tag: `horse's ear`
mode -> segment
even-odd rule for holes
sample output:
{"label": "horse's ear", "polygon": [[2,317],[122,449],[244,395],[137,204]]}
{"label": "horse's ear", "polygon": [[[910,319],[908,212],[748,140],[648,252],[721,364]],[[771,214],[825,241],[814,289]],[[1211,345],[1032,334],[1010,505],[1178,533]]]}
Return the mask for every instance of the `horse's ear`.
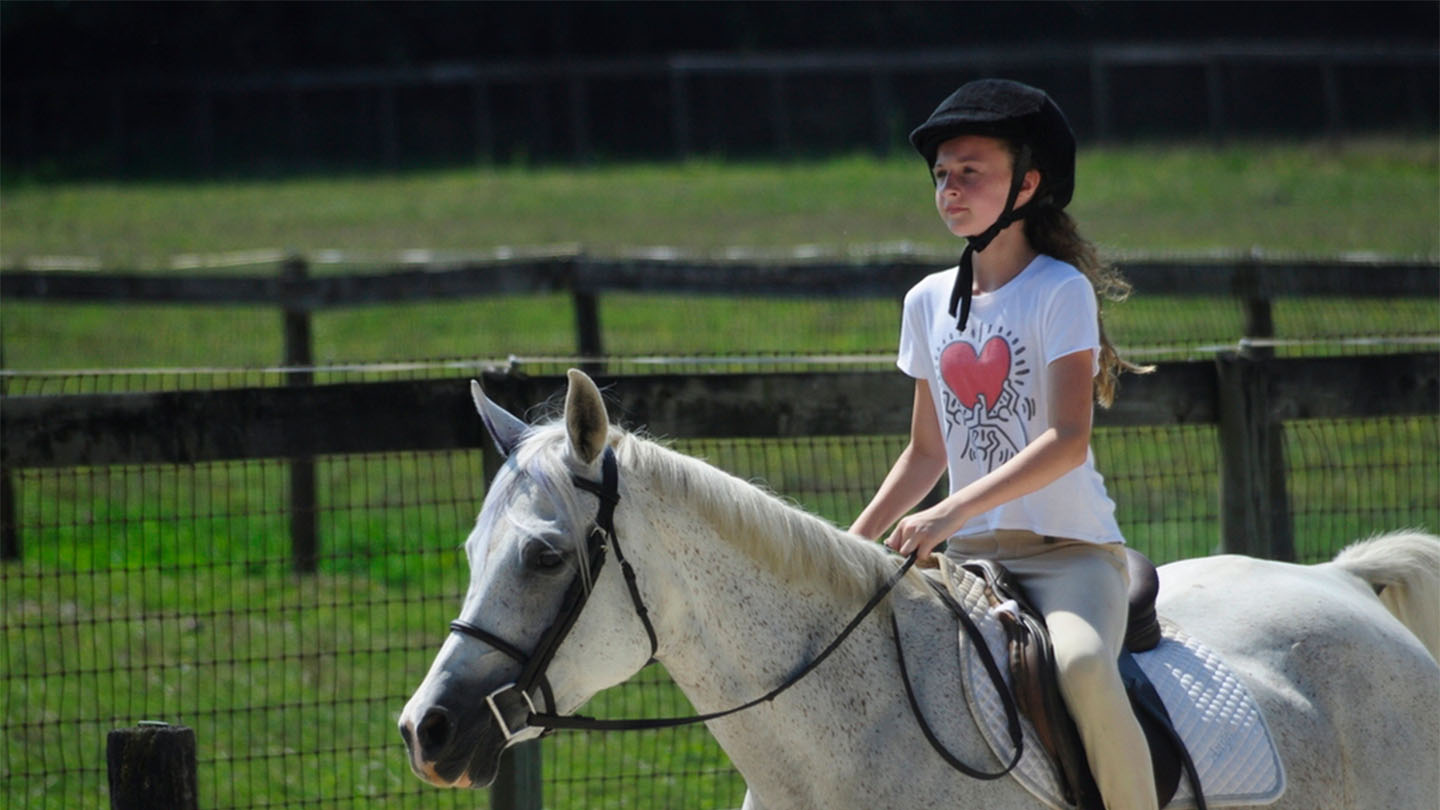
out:
{"label": "horse's ear", "polygon": [[580,370],[572,369],[568,371],[569,384],[565,404],[565,420],[571,449],[584,464],[589,465],[601,454],[607,441],[609,428],[608,415],[601,394],[592,380]]}
{"label": "horse's ear", "polygon": [[479,381],[471,380],[471,393],[477,410],[488,432],[502,456],[508,457],[519,444],[529,426],[487,398]]}

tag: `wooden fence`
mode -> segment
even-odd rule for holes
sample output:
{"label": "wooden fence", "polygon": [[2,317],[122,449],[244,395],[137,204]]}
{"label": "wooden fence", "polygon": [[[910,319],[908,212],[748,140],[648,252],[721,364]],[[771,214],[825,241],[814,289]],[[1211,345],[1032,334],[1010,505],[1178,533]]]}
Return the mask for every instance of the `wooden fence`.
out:
{"label": "wooden fence", "polygon": [[[565,253],[382,268],[367,274],[313,275],[304,256],[289,256],[274,275],[184,275],[149,272],[90,272],[10,270],[0,271],[0,298],[48,301],[274,306],[283,311],[284,365],[294,370],[285,380],[301,398],[312,382],[311,314],[317,311],[377,304],[535,293],[569,293],[574,313],[576,353],[584,359],[605,356],[600,301],[605,293],[633,292],[790,297],[900,298],[910,286],[942,263],[934,257],[903,256],[860,263],[816,260],[710,261],[674,258],[597,258]],[[1288,260],[1245,257],[1207,260],[1136,259],[1122,262],[1122,269],[1141,295],[1230,296],[1244,302],[1243,340],[1260,341],[1274,336],[1272,305],[1276,299],[1301,296],[1440,297],[1440,266],[1433,262],[1361,260]],[[174,401],[230,410],[232,424],[255,424],[255,418],[278,408],[297,416],[283,423],[292,432],[253,436],[228,451],[291,458],[291,533],[295,569],[313,572],[317,558],[314,453],[362,451],[341,448],[305,449],[303,408],[281,405],[283,394],[259,390],[243,394],[210,392]],[[1265,424],[1266,387],[1250,381],[1252,364],[1266,361],[1267,351],[1260,349],[1205,369],[1215,380],[1177,389],[1216,401],[1216,386],[1230,386],[1238,425]],[[1250,438],[1265,438],[1265,450],[1254,450],[1237,440],[1227,445],[1234,454],[1254,454],[1245,467],[1271,471],[1263,481],[1250,475],[1224,479],[1247,484],[1234,494],[1248,493],[1263,500],[1284,491],[1277,432],[1260,428]],[[0,559],[20,557],[9,472],[0,476]],[[72,436],[96,454],[108,443],[121,440],[105,419]],[[383,388],[369,389],[363,408],[351,403],[329,412],[393,413]],[[170,400],[121,399],[124,413],[162,413]],[[204,452],[210,443],[197,437],[189,444],[177,434],[157,441],[179,443],[173,453]],[[23,398],[9,397],[5,417],[21,418],[27,407],[65,407],[22,404]],[[1242,536],[1283,538],[1289,531],[1281,525],[1258,535],[1250,524]],[[793,399],[778,393],[751,406],[759,412]],[[106,407],[109,400],[67,400],[79,408]],[[5,460],[10,458],[11,441],[26,441],[22,434],[6,434]],[[1196,373],[1172,371],[1151,380]],[[599,361],[585,364],[590,371],[604,371]],[[696,435],[697,424],[673,435]]]}
{"label": "wooden fence", "polygon": [[[6,469],[131,464],[189,464],[209,461],[489,447],[474,416],[464,380],[451,379],[149,393],[6,397],[0,413],[0,465]],[[1126,379],[1125,395],[1113,409],[1097,411],[1097,427],[1208,424],[1219,425],[1224,548],[1282,559],[1294,558],[1284,491],[1285,469],[1276,434],[1286,420],[1427,414],[1440,411],[1440,353],[1282,359],[1254,353],[1224,352],[1215,361],[1163,363],[1154,374]],[[908,432],[911,391],[887,371],[808,373],[600,376],[625,406],[629,419],[657,434],[693,438],[758,438],[895,435]],[[485,388],[496,401],[519,413],[564,388],[562,376],[528,376],[498,368],[484,373]],[[313,492],[294,509],[310,516],[311,524],[294,539],[297,568],[314,570]],[[19,554],[18,539],[6,541]]]}
{"label": "wooden fence", "polygon": [[[363,274],[313,275],[310,261],[296,254],[282,261],[279,273],[267,276],[135,272],[0,270],[0,298],[77,302],[274,306],[284,312],[284,365],[306,367],[312,358],[310,314],[316,311],[381,304],[542,293],[569,293],[573,306],[577,355],[596,359],[605,355],[601,303],[604,294],[630,292],[811,298],[901,298],[909,287],[947,261],[933,256],[903,256],[862,261],[784,260],[760,261],[671,258],[601,258],[570,253],[401,265]],[[1118,264],[1139,295],[1226,296],[1242,300],[1246,319],[1241,337],[1254,340],[1274,337],[1272,304],[1275,299],[1312,296],[1435,298],[1440,295],[1440,262],[1424,261],[1265,258],[1259,256],[1209,259],[1128,259]]]}

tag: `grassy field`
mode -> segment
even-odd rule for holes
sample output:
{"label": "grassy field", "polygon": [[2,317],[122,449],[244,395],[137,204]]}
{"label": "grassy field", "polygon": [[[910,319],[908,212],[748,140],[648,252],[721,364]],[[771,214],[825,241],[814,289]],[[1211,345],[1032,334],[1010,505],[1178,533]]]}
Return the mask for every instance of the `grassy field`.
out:
{"label": "grassy field", "polygon": [[[5,264],[44,255],[93,256],[104,266],[166,267],[176,255],[279,249],[384,254],[419,248],[441,251],[487,250],[496,246],[575,245],[601,255],[661,244],[703,253],[737,247],[823,246],[838,250],[900,242],[952,252],[957,247],[939,224],[920,160],[906,154],[883,160],[857,156],[820,162],[723,164],[701,161],[679,164],[448,170],[397,175],[198,183],[11,185],[2,192]],[[1244,144],[1221,148],[1182,145],[1081,150],[1076,198],[1070,209],[1094,241],[1113,251],[1199,251],[1249,249],[1326,255],[1357,251],[1396,255],[1440,256],[1437,141],[1376,139],[1338,144]]]}
{"label": "grassy field", "polygon": [[[458,603],[466,573],[457,549],[480,503],[484,483],[475,454],[401,454],[320,460],[321,574],[302,578],[289,573],[284,464],[277,462],[22,472],[16,483],[25,560],[1,567],[0,804],[18,808],[104,807],[103,732],[144,718],[184,722],[200,734],[202,807],[430,808],[486,806],[485,796],[421,790],[404,764],[392,719],[424,672]],[[691,164],[447,171],[384,176],[170,184],[7,185],[0,193],[0,264],[8,268],[49,256],[88,257],[101,267],[170,271],[182,256],[268,249],[335,250],[388,261],[404,250],[485,251],[501,246],[573,244],[601,255],[661,244],[699,253],[812,245],[840,255],[903,242],[925,251],[957,250],[938,225],[918,160],[897,157],[788,164]],[[1342,144],[1133,147],[1083,152],[1075,213],[1093,239],[1114,255],[1260,249],[1275,253],[1440,256],[1440,173],[1436,141],[1371,141]],[[1296,426],[1285,435],[1300,554],[1322,560],[1344,539],[1409,523],[1440,525],[1434,470],[1440,417]],[[279,314],[264,309],[72,306],[0,301],[4,361],[10,369],[272,365],[280,358]],[[603,302],[608,345],[614,353],[892,352],[898,316],[894,302],[758,301],[632,295]],[[316,358],[327,361],[564,354],[574,350],[568,299],[540,296],[512,300],[376,307],[316,316]],[[734,807],[739,784],[703,732],[646,736],[560,735],[545,743],[547,808]],[[1219,518],[1213,428],[1182,427],[1097,433],[1096,450],[1129,537],[1161,560],[1212,552]],[[899,449],[900,437],[832,441],[822,437],[792,442],[677,442],[840,523],[854,515]],[[1232,342],[1240,327],[1238,308],[1218,299],[1127,301],[1107,322],[1119,343],[1141,347]],[[1337,299],[1276,307],[1282,335],[1440,334],[1440,301],[1361,304]],[[683,701],[658,673],[606,696],[593,713],[611,715],[683,713]]]}
{"label": "grassy field", "polygon": [[[859,157],[811,163],[725,165],[714,163],[521,169],[465,169],[372,177],[304,177],[266,182],[12,185],[0,193],[0,264],[15,267],[63,256],[100,267],[166,271],[177,266],[257,250],[339,251],[363,261],[394,262],[404,250],[423,249],[445,254],[491,251],[501,246],[572,246],[602,256],[661,244],[697,254],[715,254],[731,247],[787,249],[802,245],[842,256],[900,245],[949,256],[959,245],[940,228],[918,161],[904,156],[883,160]],[[1081,155],[1078,196],[1071,209],[1090,236],[1111,255],[1188,253],[1258,249],[1274,254],[1440,257],[1440,171],[1435,140],[1374,140],[1334,144],[1239,145],[1222,149],[1180,145],[1088,150]],[[13,369],[274,365],[281,355],[277,312],[250,307],[79,306],[0,301],[5,366]],[[736,299],[678,300],[644,296],[614,296],[602,302],[608,350],[613,354],[808,351],[889,351],[895,339],[895,302],[809,304]],[[315,318],[315,357],[321,362],[573,353],[573,324],[567,300],[552,295],[497,301],[462,301],[323,312]],[[1112,315],[1113,334],[1124,345],[1157,346],[1176,341],[1183,318],[1208,332],[1188,336],[1198,344],[1233,341],[1236,311],[1213,318],[1195,308],[1137,299]],[[1367,334],[1395,317],[1376,318],[1340,307],[1309,318],[1343,334]],[[1430,312],[1399,313],[1401,323],[1436,323]],[[226,272],[274,273],[274,265],[227,267]]]}

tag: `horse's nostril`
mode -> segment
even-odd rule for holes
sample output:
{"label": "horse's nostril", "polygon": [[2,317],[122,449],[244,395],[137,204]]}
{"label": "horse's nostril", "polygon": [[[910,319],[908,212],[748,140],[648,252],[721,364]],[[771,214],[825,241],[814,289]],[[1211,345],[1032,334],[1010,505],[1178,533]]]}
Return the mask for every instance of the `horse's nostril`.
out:
{"label": "horse's nostril", "polygon": [[439,706],[428,710],[415,731],[422,752],[435,751],[443,748],[450,742],[453,731],[453,727],[447,711]]}

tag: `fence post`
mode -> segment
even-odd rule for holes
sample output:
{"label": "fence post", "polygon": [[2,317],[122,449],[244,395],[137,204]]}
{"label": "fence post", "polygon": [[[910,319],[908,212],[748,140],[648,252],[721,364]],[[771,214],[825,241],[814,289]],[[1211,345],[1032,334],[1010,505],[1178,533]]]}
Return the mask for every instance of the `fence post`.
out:
{"label": "fence post", "polygon": [[124,176],[127,170],[126,143],[127,122],[126,117],[126,104],[123,90],[117,89],[112,92],[110,99],[110,135],[111,155],[113,162],[112,167],[116,175]]}
{"label": "fence post", "polygon": [[1293,528],[1291,524],[1281,425],[1272,412],[1270,392],[1270,358],[1239,352],[1222,352],[1217,355],[1217,365],[1220,460],[1220,501],[1221,545],[1224,552],[1290,561],[1294,559]]}
{"label": "fence post", "polygon": [[288,135],[292,169],[305,165],[306,161],[302,155],[304,140],[304,108],[298,83],[292,83],[288,88],[286,95],[289,123]]}
{"label": "fence post", "polygon": [[540,741],[534,740],[517,745],[503,752],[495,781],[491,785],[491,810],[542,810],[541,758]]}
{"label": "fence post", "polygon": [[398,88],[393,80],[382,81],[379,87],[379,117],[378,126],[381,137],[381,157],[385,168],[393,170],[400,165],[399,122],[397,112],[397,100]]}
{"label": "fence post", "polygon": [[[1236,272],[1234,293],[1241,300],[1244,312],[1243,336],[1247,342],[1256,339],[1267,341],[1275,337],[1275,330],[1273,318],[1273,308],[1264,269],[1259,262],[1259,253],[1252,253],[1248,258],[1240,260],[1235,267]],[[1269,346],[1249,346],[1245,350],[1255,357],[1273,357],[1273,348]]]}
{"label": "fence post", "polygon": [[[598,299],[594,292],[577,290],[572,293],[576,323],[578,355],[583,358],[597,358],[603,355],[603,346],[601,338]],[[589,370],[593,363],[581,363]]]}
{"label": "fence post", "polygon": [[473,109],[473,120],[476,161],[482,165],[487,165],[497,162],[496,147],[488,84],[481,80],[476,80],[471,87],[471,101]]}
{"label": "fence post", "polygon": [[768,79],[771,122],[776,149],[781,158],[787,159],[793,156],[793,148],[789,107],[786,103],[786,92],[787,78],[783,70],[776,68],[769,72]]}
{"label": "fence post", "polygon": [[593,159],[589,126],[589,107],[587,87],[584,77],[580,70],[571,67],[567,78],[568,100],[573,156],[578,164],[590,164]]}
{"label": "fence post", "polygon": [[588,358],[602,358],[604,350],[601,331],[598,297],[595,291],[583,288],[583,280],[586,275],[584,265],[586,260],[580,255],[571,260],[570,286],[575,320],[578,356],[582,359],[580,366],[588,373],[604,373],[603,364],[597,361],[591,363]]}
{"label": "fence post", "polygon": [[1224,83],[1225,65],[1218,56],[1213,55],[1206,60],[1204,70],[1206,88],[1208,124],[1212,146],[1218,148],[1224,145],[1227,138],[1224,98]]}
{"label": "fence post", "polygon": [[157,807],[172,810],[198,810],[195,733],[191,728],[160,723],[143,723],[135,727],[113,730],[107,736],[107,759],[111,810],[152,810]]}
{"label": "fence post", "polygon": [[[291,255],[282,264],[282,285],[284,289],[284,365],[287,369],[286,385],[306,388],[313,383],[311,337],[311,317],[307,304],[302,301],[304,282],[308,276],[307,262],[301,255]],[[316,480],[314,459],[306,457],[290,460],[290,527],[292,546],[292,566],[297,573],[313,573],[317,570],[318,540],[316,521]]]}
{"label": "fence post", "polygon": [[1091,54],[1089,67],[1091,88],[1091,103],[1096,141],[1107,142],[1112,136],[1111,115],[1111,97],[1109,79],[1109,66],[1104,56],[1098,49],[1094,49]]}
{"label": "fence post", "polygon": [[[1257,254],[1237,266],[1237,290],[1244,307],[1243,334],[1246,342],[1238,356],[1248,361],[1253,368],[1253,379],[1247,379],[1244,385],[1253,387],[1255,410],[1245,418],[1257,419],[1257,432],[1250,438],[1259,443],[1255,447],[1256,474],[1265,476],[1263,493],[1267,499],[1263,504],[1264,511],[1257,516],[1265,525],[1263,545],[1256,548],[1255,553],[1274,559],[1294,560],[1293,528],[1290,516],[1282,426],[1272,417],[1268,384],[1269,374],[1267,362],[1275,357],[1275,348],[1270,342],[1276,336],[1271,288]],[[1221,395],[1228,396],[1222,382]]]}
{"label": "fence post", "polygon": [[14,490],[12,480],[12,471],[6,468],[0,468],[0,561],[17,561],[21,559],[21,550],[17,522]]}
{"label": "fence post", "polygon": [[1342,136],[1344,129],[1343,105],[1339,79],[1335,63],[1330,59],[1323,59],[1320,66],[1322,87],[1326,117],[1325,130],[1328,137],[1333,141],[1338,141]]}
{"label": "fence post", "polygon": [[668,65],[671,106],[671,126],[675,157],[683,160],[689,157],[692,150],[691,135],[689,120],[689,98],[686,83],[686,72],[672,62]]}
{"label": "fence post", "polygon": [[884,157],[889,155],[895,142],[894,132],[897,113],[891,73],[885,70],[876,68],[870,77],[871,97],[874,119],[874,140],[873,153],[878,157]]}
{"label": "fence post", "polygon": [[193,128],[192,145],[195,165],[204,176],[209,177],[214,174],[214,120],[211,85],[205,83],[196,92],[192,113],[193,119]]}
{"label": "fence post", "polygon": [[[21,557],[21,547],[18,530],[15,495],[12,478],[13,472],[8,468],[0,467],[0,561],[18,561]],[[9,395],[8,378],[0,377],[0,396]],[[4,368],[3,344],[0,344],[0,368]]]}

